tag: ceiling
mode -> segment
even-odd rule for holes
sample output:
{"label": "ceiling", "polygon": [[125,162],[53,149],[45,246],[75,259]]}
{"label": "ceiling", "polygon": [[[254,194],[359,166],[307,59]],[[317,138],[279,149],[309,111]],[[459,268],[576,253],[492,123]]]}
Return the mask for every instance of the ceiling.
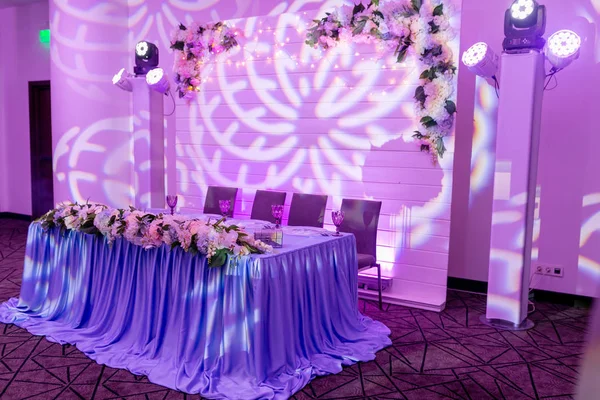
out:
{"label": "ceiling", "polygon": [[22,5],[34,3],[45,1],[47,2],[47,0],[0,0],[0,9],[5,8]]}

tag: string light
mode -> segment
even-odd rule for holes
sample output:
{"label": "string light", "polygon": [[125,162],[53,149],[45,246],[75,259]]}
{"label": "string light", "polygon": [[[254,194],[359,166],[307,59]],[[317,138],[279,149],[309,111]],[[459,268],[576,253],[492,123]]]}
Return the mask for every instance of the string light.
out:
{"label": "string light", "polygon": [[[242,47],[243,52],[250,53],[240,61],[235,61],[236,68],[242,67],[246,67],[246,61],[251,62],[256,59],[260,59],[260,55],[257,43],[262,35],[267,32],[276,34],[277,29],[274,29],[270,26],[266,26],[266,32],[262,29],[258,29],[258,34],[254,36],[255,45],[254,50],[250,50],[247,45]],[[287,44],[291,42],[290,37],[287,37],[280,42],[273,40],[272,49],[277,59],[281,59],[282,53],[285,53],[295,64],[297,68],[301,63],[308,66],[310,61],[305,60],[297,54],[291,55],[281,49]],[[339,69],[339,64],[333,64],[332,60],[336,57],[329,52],[324,52],[323,49],[319,49],[317,58],[323,60],[332,65],[334,69]],[[350,85],[342,78],[336,77],[336,81],[340,87],[343,87],[349,90],[355,90],[354,86]],[[396,70],[398,65],[405,67],[406,63],[397,64],[395,63],[390,67],[386,65],[381,65],[381,69],[389,69]],[[271,64],[275,59],[270,56],[266,55],[266,63]],[[388,81],[390,86],[396,85],[396,79],[389,79]],[[374,101],[375,94],[372,91],[369,95],[369,101]],[[226,59],[226,66],[233,66],[232,59]],[[379,58],[370,57],[370,62],[379,63]],[[358,57],[361,55],[358,51],[355,51],[353,56]],[[383,90],[380,96],[387,96],[387,91]],[[205,79],[202,82],[212,82],[212,78]],[[311,62],[310,65],[311,70],[315,68],[315,64]],[[299,35],[302,31],[301,28],[295,29]],[[360,58],[364,62],[366,59],[364,56]],[[204,65],[202,62],[198,62],[198,66]],[[300,20],[300,16],[296,16],[296,20]],[[262,26],[264,22],[260,21],[259,25]],[[340,45],[350,45],[344,42]],[[304,15],[308,14],[304,11]],[[342,82],[340,86],[338,82]],[[305,24],[308,26],[309,22]]]}

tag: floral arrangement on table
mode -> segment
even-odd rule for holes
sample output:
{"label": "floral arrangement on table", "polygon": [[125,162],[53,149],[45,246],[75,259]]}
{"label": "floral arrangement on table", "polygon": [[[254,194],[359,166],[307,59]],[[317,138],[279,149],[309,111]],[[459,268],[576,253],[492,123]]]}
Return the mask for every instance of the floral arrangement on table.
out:
{"label": "floral arrangement on table", "polygon": [[238,257],[250,254],[261,254],[273,252],[272,247],[254,238],[237,225],[224,225],[224,218],[212,223],[197,219],[180,216],[147,213],[131,207],[127,209],[114,209],[101,204],[89,203],[82,204],[72,203],[61,203],[37,220],[45,230],[56,227],[63,229],[104,236],[110,245],[116,238],[123,238],[136,245],[149,249],[156,248],[165,244],[173,248],[180,247],[187,252],[204,254],[207,258],[210,267],[220,267],[225,265],[229,257]]}
{"label": "floral arrangement on table", "polygon": [[188,26],[181,24],[172,34],[171,47],[175,52],[174,70],[178,93],[180,98],[193,99],[196,92],[200,90],[202,67],[217,55],[230,50],[238,44],[237,37],[240,32],[221,22],[202,25],[193,23]]}
{"label": "floral arrangement on table", "polygon": [[448,43],[453,37],[454,33],[449,22],[447,1],[443,0],[373,0],[366,6],[361,3],[354,6],[341,6],[318,21],[307,31],[306,44],[316,48],[329,49],[341,42],[372,43],[376,45],[378,53],[383,54],[393,52],[398,63],[404,62],[410,50],[414,53],[425,67],[420,76],[421,83],[415,91],[416,113],[420,120],[421,129],[412,136],[420,141],[420,150],[430,152],[435,162],[446,151],[443,138],[451,132],[456,111],[456,105],[453,99],[454,94],[456,66],[453,61],[453,55]]}

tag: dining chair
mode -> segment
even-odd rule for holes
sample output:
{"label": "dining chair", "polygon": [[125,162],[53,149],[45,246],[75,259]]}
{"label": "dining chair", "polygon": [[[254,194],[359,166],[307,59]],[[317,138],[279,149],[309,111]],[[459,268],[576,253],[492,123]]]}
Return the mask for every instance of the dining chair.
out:
{"label": "dining chair", "polygon": [[344,219],[340,227],[340,232],[345,232],[354,234],[356,240],[358,264],[358,272],[375,267],[377,268],[378,286],[379,308],[382,309],[382,295],[381,266],[377,263],[376,256],[376,246],[378,225],[382,202],[378,201],[343,199],[341,209],[344,213]]}
{"label": "dining chair", "polygon": [[226,216],[233,217],[233,213],[238,190],[238,188],[223,187],[217,186],[209,186],[207,192],[203,211],[205,215],[206,214],[217,214],[221,215],[221,211],[219,205],[219,200],[230,200],[231,204]]}
{"label": "dining chair", "polygon": [[327,195],[319,195],[294,193],[292,199],[289,216],[288,223],[289,226],[300,226],[323,227],[324,223],[324,217],[327,201]]}
{"label": "dining chair", "polygon": [[284,192],[269,191],[263,190],[257,190],[254,199],[250,218],[254,220],[261,220],[275,223],[276,221],[272,214],[271,207],[273,205],[284,205],[286,197],[286,193]]}

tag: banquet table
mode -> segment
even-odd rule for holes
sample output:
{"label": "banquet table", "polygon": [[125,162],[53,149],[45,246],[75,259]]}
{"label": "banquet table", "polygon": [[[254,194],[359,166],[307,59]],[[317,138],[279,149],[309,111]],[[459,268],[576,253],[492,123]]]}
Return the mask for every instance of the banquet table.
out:
{"label": "banquet table", "polygon": [[0,305],[0,322],[16,324],[35,335],[42,335],[52,342],[71,344],[99,363],[148,376],[149,381],[171,388],[209,398],[244,399],[287,399],[316,376],[341,372],[342,366],[373,359],[377,351],[391,344],[388,327],[359,313],[358,304],[356,246],[354,236],[346,234],[338,237],[317,230],[287,229],[284,238],[284,247],[271,254],[245,256],[234,259],[224,267],[210,268],[204,256],[187,253],[178,248],[172,250],[166,246],[147,250],[120,238],[109,245],[103,237],[55,228],[44,231],[39,223],[32,223],[29,228],[22,285],[20,296]]}

